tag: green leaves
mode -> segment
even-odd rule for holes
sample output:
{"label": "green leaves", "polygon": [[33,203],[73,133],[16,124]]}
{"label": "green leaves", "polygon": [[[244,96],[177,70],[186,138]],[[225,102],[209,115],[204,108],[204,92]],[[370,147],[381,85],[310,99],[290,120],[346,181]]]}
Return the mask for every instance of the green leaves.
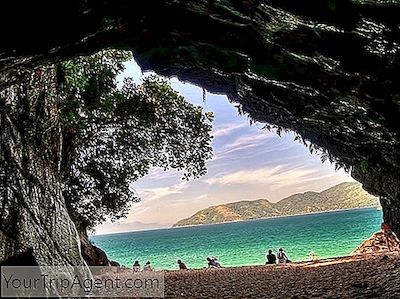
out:
{"label": "green leaves", "polygon": [[130,204],[139,200],[135,192],[131,187],[131,183],[147,174],[152,167],[160,167],[164,169],[176,169],[183,172],[182,179],[196,178],[206,173],[205,161],[212,156],[211,139],[211,122],[214,115],[210,112],[205,114],[200,107],[195,107],[174,91],[166,81],[156,76],[147,77],[140,86],[127,77],[124,81],[122,88],[117,89],[117,78],[124,70],[124,63],[133,57],[130,52],[105,50],[88,57],[79,57],[21,73],[21,82],[0,93],[0,105],[2,114],[10,112],[10,116],[15,119],[19,129],[26,131],[27,142],[44,153],[50,166],[58,173],[61,181],[63,194],[71,217],[79,227],[92,227],[108,218],[114,220],[124,217],[128,212]]}
{"label": "green leaves", "polygon": [[66,97],[61,110],[61,118],[66,131],[75,131],[74,143],[64,147],[73,152],[68,155],[75,157],[67,167],[68,171],[64,177],[64,195],[67,201],[71,215],[75,221],[92,227],[101,222],[107,217],[114,220],[126,215],[131,203],[139,200],[129,185],[148,173],[151,167],[171,168],[183,171],[182,178],[186,180],[206,174],[205,161],[212,157],[211,138],[211,123],[213,119],[213,112],[204,113],[201,107],[195,107],[174,91],[166,81],[156,76],[146,77],[141,85],[137,85],[131,78],[125,78],[121,89],[117,89],[116,78],[124,69],[123,62],[131,56],[125,52],[111,50],[101,52],[89,57],[81,57],[73,61],[61,62],[65,76],[62,94]]}

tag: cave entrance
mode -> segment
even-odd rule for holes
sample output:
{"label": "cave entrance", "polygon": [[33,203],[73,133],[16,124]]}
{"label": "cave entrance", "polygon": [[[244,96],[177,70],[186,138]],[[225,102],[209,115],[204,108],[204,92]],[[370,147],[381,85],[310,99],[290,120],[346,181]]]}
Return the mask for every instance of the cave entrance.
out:
{"label": "cave entrance", "polygon": [[38,264],[34,256],[33,255],[32,249],[30,248],[25,251],[25,252],[17,254],[17,255],[9,257],[10,258],[6,259],[0,263],[0,266],[38,266]]}
{"label": "cave entrance", "polygon": [[[307,259],[309,252],[314,251],[320,257],[332,257],[348,254],[380,227],[382,212],[377,198],[368,194],[344,169],[337,169],[328,161],[321,163],[321,153],[310,153],[309,148],[297,140],[295,133],[288,131],[278,136],[279,131],[265,129],[264,124],[252,123],[248,116],[240,112],[240,106],[229,102],[225,95],[211,94],[196,86],[173,78],[168,81],[174,89],[179,91],[188,101],[214,114],[213,140],[214,156],[207,164],[208,174],[197,180],[181,181],[182,174],[174,170],[166,171],[156,167],[146,176],[133,184],[142,201],[133,205],[127,219],[114,223],[105,223],[96,227],[96,236],[92,239],[96,245],[108,251],[115,252],[115,248],[131,242],[130,238],[138,240],[131,252],[110,257],[128,266],[135,253],[137,259],[144,258],[142,253],[152,256],[157,267],[174,269],[174,260],[159,259],[158,247],[169,251],[169,239],[175,239],[183,247],[175,246],[175,250],[195,267],[201,267],[203,260],[197,260],[192,256],[209,255],[214,251],[220,251],[220,259],[227,252],[234,253],[244,258],[225,257],[227,265],[259,264],[261,259],[255,252],[265,252],[265,246],[285,246],[295,261]],[[259,222],[254,222],[256,229],[264,230],[262,241],[257,240],[257,232],[253,232],[255,245],[247,252],[237,244],[243,236],[233,233],[232,243],[239,247],[239,251],[221,246],[229,234],[230,224],[224,229],[215,229],[221,240],[210,240],[200,254],[185,246],[185,238],[192,242],[194,237],[186,231],[168,230],[172,225],[179,226],[205,224],[298,214],[306,214],[361,207],[368,209],[330,214],[326,220],[316,214],[300,223],[271,222],[271,228],[258,228]],[[140,85],[142,72],[133,59],[128,63],[124,76],[133,77]],[[145,231],[125,235],[123,242],[116,237],[101,235],[130,231]],[[214,233],[209,226],[205,226],[210,230],[206,233],[200,229],[200,239]],[[141,244],[144,239],[153,237],[162,241],[147,240],[153,245]],[[282,207],[286,214],[279,215],[279,200],[283,200]],[[327,220],[325,232],[316,228]],[[280,242],[276,229],[284,230]],[[343,225],[334,227],[341,218],[345,219]],[[243,227],[244,232],[252,233],[251,228]],[[325,239],[319,243],[310,236]],[[266,215],[255,215],[263,208]],[[297,237],[292,234],[291,229],[297,232]],[[268,235],[276,239],[269,242]],[[254,206],[249,205],[249,201],[254,201]],[[149,252],[151,248],[155,248],[155,252]],[[335,202],[335,197],[342,197]],[[275,206],[267,206],[270,202]],[[296,249],[290,245],[295,244]]]}

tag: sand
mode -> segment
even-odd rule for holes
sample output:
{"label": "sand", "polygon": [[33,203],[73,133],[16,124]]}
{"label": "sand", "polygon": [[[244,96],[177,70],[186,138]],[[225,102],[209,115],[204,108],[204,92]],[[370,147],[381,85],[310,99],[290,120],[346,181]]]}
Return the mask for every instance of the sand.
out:
{"label": "sand", "polygon": [[172,298],[314,298],[379,298],[396,299],[400,298],[400,252],[394,253],[385,253],[362,255],[332,259],[328,259],[311,262],[292,263],[285,266],[275,265],[268,265],[212,269],[165,271],[165,298]]}

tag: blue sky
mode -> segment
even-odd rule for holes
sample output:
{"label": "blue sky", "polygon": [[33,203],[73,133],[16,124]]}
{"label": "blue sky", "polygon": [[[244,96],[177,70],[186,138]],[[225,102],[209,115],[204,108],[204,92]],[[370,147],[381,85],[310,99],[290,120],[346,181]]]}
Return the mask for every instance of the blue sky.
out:
{"label": "blue sky", "polygon": [[[185,97],[187,101],[203,107],[205,111],[213,111],[215,118],[213,124],[213,144],[214,158],[207,163],[208,174],[197,180],[181,181],[182,173],[172,170],[166,172],[160,169],[152,169],[149,175],[131,184],[141,198],[141,202],[133,205],[127,218],[114,223],[104,223],[96,228],[96,233],[100,234],[165,227],[169,227],[180,219],[189,217],[199,210],[214,205],[241,200],[265,198],[274,202],[292,194],[308,191],[321,191],[334,185],[346,181],[354,181],[350,176],[342,170],[336,172],[329,162],[321,163],[319,156],[315,154],[311,155],[308,149],[297,141],[292,133],[284,134],[281,138],[273,132],[262,130],[263,124],[250,124],[247,115],[239,115],[237,109],[230,103],[225,95],[218,95],[206,93],[206,101],[203,101],[203,89],[188,83],[181,82],[175,78],[171,78],[170,82],[172,87]],[[126,64],[127,69],[122,77],[126,76],[133,77],[139,84],[142,73],[136,62],[132,61]]]}

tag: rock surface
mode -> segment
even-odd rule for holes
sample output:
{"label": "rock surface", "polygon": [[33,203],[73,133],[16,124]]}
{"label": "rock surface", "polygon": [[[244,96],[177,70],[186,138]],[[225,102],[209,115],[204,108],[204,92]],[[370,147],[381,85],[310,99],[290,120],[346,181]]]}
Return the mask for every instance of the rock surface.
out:
{"label": "rock surface", "polygon": [[[16,85],[8,92],[12,95],[22,95],[18,96],[3,97],[5,93],[0,94],[0,265],[45,265],[57,267],[69,267],[64,271],[72,276],[75,272],[70,266],[82,266],[77,270],[85,277],[90,275],[89,269],[82,258],[78,234],[75,226],[69,216],[61,190],[60,175],[61,150],[62,146],[61,129],[58,125],[58,99],[51,97],[44,104],[44,100],[30,100],[28,96],[33,90],[25,86]],[[49,273],[50,269],[42,268],[43,274]]]}
{"label": "rock surface", "polygon": [[[44,2],[17,0],[4,3],[0,15],[0,89],[18,80],[18,71],[23,68],[30,68],[47,61],[95,51],[105,47],[131,49],[142,68],[153,70],[162,75],[173,75],[201,86],[212,92],[225,93],[255,120],[296,131],[304,139],[325,150],[323,157],[351,169],[353,177],[363,183],[363,187],[372,194],[380,196],[385,221],[400,235],[400,89],[400,1],[332,0],[293,1],[285,0],[163,0],[132,1],[126,0],[83,1],[79,0],[63,1],[52,4]],[[22,197],[16,210],[17,220],[11,224],[27,232],[35,228],[38,235],[31,235],[26,247],[34,246],[47,224],[22,211],[29,203]],[[62,238],[75,235],[61,200],[48,196],[44,201],[32,204],[37,216],[42,207],[55,205],[58,215],[53,224],[58,224]],[[16,254],[14,240],[2,232],[2,249],[7,248],[7,255]],[[42,244],[51,244],[52,250],[56,248],[52,241],[55,235],[46,233]],[[55,174],[49,173],[51,180]]]}
{"label": "rock surface", "polygon": [[375,233],[366,240],[351,253],[355,255],[360,254],[378,253],[383,252],[400,252],[400,241],[396,235],[388,237],[381,231]]}
{"label": "rock surface", "polygon": [[29,138],[24,134],[30,134],[29,128],[23,130],[10,118],[0,113],[0,122],[1,126],[0,141],[0,192],[1,196],[0,205],[0,264],[5,263],[9,264],[9,259],[18,255],[29,254],[36,264],[42,265],[63,266],[73,265],[75,266],[84,265],[81,255],[79,244],[79,239],[77,231],[67,212],[59,184],[51,164],[48,164],[42,152],[38,151],[34,144],[29,145],[23,143]]}
{"label": "rock surface", "polygon": [[91,244],[89,246],[87,243],[81,242],[81,246],[82,256],[88,265],[89,266],[110,266],[111,264],[105,252],[101,249]]}

